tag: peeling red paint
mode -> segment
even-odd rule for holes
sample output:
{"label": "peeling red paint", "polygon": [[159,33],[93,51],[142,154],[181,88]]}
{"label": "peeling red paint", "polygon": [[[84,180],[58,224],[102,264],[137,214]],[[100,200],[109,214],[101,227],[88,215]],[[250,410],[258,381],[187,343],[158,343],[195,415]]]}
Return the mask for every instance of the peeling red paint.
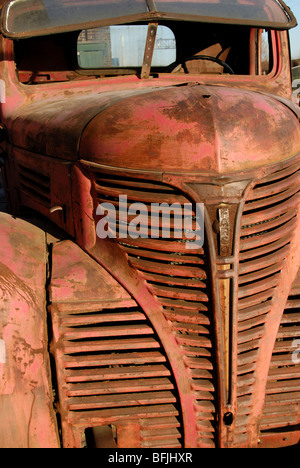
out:
{"label": "peeling red paint", "polygon": [[[0,251],[0,447],[80,447],[88,445],[91,434],[96,447],[133,448],[224,448],[281,447],[299,444],[299,364],[292,362],[293,340],[299,336],[300,258],[299,244],[300,170],[300,111],[291,101],[290,64],[287,31],[271,31],[272,69],[265,75],[257,73],[258,31],[254,26],[248,30],[249,75],[163,73],[154,70],[148,80],[135,75],[107,76],[103,71],[85,76],[77,70],[67,70],[63,57],[54,71],[25,68],[33,57],[22,57],[23,40],[0,39],[0,72],[5,84],[6,98],[1,104],[1,120],[5,133],[0,146],[5,159],[3,178],[11,216],[1,214]],[[187,246],[187,233],[182,229],[176,238],[173,221],[171,238],[125,238],[99,239],[96,232],[98,203],[108,202],[120,216],[122,194],[130,203],[188,205],[196,224],[195,205],[204,205],[205,239],[203,246]],[[74,45],[77,39],[72,32],[62,37]],[[157,219],[158,228],[164,228],[164,219]],[[61,56],[70,51],[64,44]],[[26,214],[30,216],[27,223],[20,218]]]}
{"label": "peeling red paint", "polygon": [[[46,252],[45,238],[42,232],[21,220],[13,219],[10,215],[1,214],[0,279],[1,304],[0,335],[6,346],[6,360],[0,364],[0,402],[1,426],[7,429],[0,431],[0,446],[4,448],[55,447],[59,444],[54,414],[52,406],[52,387],[49,370],[49,359],[47,355],[46,328],[46,299],[45,294],[46,268],[45,264]],[[44,422],[42,427],[36,424],[39,417]],[[30,260],[27,256],[31,252]]]}

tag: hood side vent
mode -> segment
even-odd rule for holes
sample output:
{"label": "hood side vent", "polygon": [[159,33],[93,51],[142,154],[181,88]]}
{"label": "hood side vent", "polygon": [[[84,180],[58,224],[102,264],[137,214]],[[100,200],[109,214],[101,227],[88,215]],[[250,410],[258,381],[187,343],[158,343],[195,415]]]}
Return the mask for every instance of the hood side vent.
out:
{"label": "hood side vent", "polygon": [[[66,415],[65,419],[72,425],[82,429],[114,426],[116,430],[117,447],[128,448],[123,440],[124,431],[129,424],[136,429],[136,439],[131,447],[150,448],[168,447],[177,448],[182,447],[182,430],[179,413],[179,402],[168,361],[154,330],[142,311],[137,307],[126,309],[109,309],[91,313],[84,310],[64,313],[51,306],[54,335],[54,348],[57,361],[59,389],[64,407],[60,410]],[[128,444],[131,436],[129,430],[126,438]]]}
{"label": "hood side vent", "polygon": [[47,208],[50,208],[51,202],[50,177],[37,171],[22,164],[18,163],[18,171],[20,186],[20,190],[40,204]]}

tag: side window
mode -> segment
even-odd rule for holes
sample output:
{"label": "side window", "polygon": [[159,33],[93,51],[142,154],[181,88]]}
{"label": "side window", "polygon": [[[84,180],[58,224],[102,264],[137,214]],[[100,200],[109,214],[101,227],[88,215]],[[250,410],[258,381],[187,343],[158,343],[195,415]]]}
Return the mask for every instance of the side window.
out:
{"label": "side window", "polygon": [[259,31],[260,37],[260,60],[258,72],[259,75],[265,75],[271,72],[272,68],[272,43],[271,36],[270,32],[269,32],[265,30],[261,30]]}
{"label": "side window", "polygon": [[[79,67],[85,69],[136,67],[141,67],[143,62],[148,26],[144,25],[122,25],[83,30],[79,36],[77,49],[78,61]],[[176,60],[176,46],[175,37],[171,29],[165,26],[159,26],[157,32],[156,40],[152,64],[153,67],[164,67],[169,65]]]}

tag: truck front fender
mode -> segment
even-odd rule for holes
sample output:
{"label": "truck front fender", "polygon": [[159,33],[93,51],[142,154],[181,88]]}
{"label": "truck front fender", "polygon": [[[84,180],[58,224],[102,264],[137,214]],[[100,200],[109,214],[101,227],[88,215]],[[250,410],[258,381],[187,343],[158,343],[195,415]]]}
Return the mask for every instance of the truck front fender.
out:
{"label": "truck front fender", "polygon": [[0,448],[55,448],[60,446],[53,403],[47,333],[46,289],[47,275],[47,249],[45,233],[40,229],[24,221],[13,217],[4,213],[0,213]]}

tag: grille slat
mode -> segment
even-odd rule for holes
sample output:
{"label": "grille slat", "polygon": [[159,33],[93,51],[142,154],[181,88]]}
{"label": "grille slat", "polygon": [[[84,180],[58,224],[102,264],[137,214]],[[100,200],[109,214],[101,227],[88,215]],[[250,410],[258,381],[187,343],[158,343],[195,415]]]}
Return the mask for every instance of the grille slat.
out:
{"label": "grille slat", "polygon": [[272,182],[272,185],[268,189],[268,197],[269,197],[275,194],[282,193],[286,193],[285,191],[291,187],[299,185],[299,175],[298,171],[299,167],[298,166],[296,171],[291,173],[290,167],[286,170],[282,171],[276,176],[280,178],[279,182],[275,182],[279,178],[273,179],[268,176],[264,178],[264,182],[263,182],[261,187],[257,186],[251,194],[248,199],[250,201],[254,199],[257,200],[266,197],[266,184]]}
{"label": "grille slat", "polygon": [[249,226],[243,226],[243,235],[246,236],[252,236],[253,234],[262,233],[266,231],[267,230],[273,229],[282,225],[293,218],[297,214],[297,210],[293,209],[284,214],[283,215],[271,220],[259,223],[254,224]]}
{"label": "grille slat", "polygon": [[[298,193],[298,174],[294,175],[295,180],[292,180],[293,178],[284,181],[284,187],[290,187],[282,192],[276,190],[280,189],[282,184],[277,184],[277,186],[273,186],[271,190],[268,191],[268,197],[262,194],[266,191],[262,189],[260,195],[256,192],[256,200],[251,202],[250,200],[247,205],[246,212],[255,210],[259,209],[260,210],[265,207],[272,205],[277,205],[289,199],[294,195]],[[293,182],[296,182],[296,186],[293,186]],[[247,216],[244,217],[247,219]]]}
{"label": "grille slat", "polygon": [[[112,424],[131,421],[138,421],[147,418],[152,418],[165,416],[166,417],[174,416],[175,417],[179,415],[178,411],[173,404],[167,404],[163,405],[153,405],[147,406],[143,405],[131,407],[112,408],[99,410],[79,411],[71,411],[69,418],[71,424],[78,425],[86,424],[88,426],[91,424],[97,426]],[[179,441],[175,440],[174,443]]]}
{"label": "grille slat", "polygon": [[107,354],[88,356],[85,358],[82,357],[79,362],[76,356],[69,356],[64,359],[65,368],[88,367],[97,367],[110,365],[139,364],[162,362],[166,361],[165,357],[161,353],[157,352],[146,352],[142,353],[122,353]]}
{"label": "grille slat", "polygon": [[[290,234],[288,235],[282,237],[282,238],[275,242],[273,242],[269,244],[264,245],[261,247],[254,249],[245,250],[245,252],[240,252],[239,256],[240,262],[243,262],[246,260],[254,259],[256,256],[256,258],[275,253],[280,249],[285,246],[289,244],[290,240]],[[244,267],[244,263],[240,264],[240,266]],[[246,242],[244,246],[247,246]]]}
{"label": "grille slat", "polygon": [[[131,257],[129,257],[131,264],[142,271],[149,271],[149,272],[165,274],[167,275],[170,274],[170,264],[168,263],[164,264],[160,262],[156,262],[152,261],[152,262],[139,259]],[[199,268],[190,267],[179,264],[172,265],[172,276],[180,276],[190,278],[195,278],[206,279],[207,276],[206,273]]]}
{"label": "grille slat", "polygon": [[142,326],[136,325],[123,325],[121,326],[110,327],[108,326],[97,327],[73,328],[66,328],[64,332],[64,339],[71,340],[85,339],[107,337],[113,336],[142,335],[146,335],[154,333],[152,328],[146,325]]}
{"label": "grille slat", "polygon": [[153,273],[143,272],[143,277],[144,275],[145,279],[152,283],[163,283],[186,287],[189,288],[206,288],[206,284],[202,281],[201,281],[196,278],[174,277],[173,275],[172,277],[165,275],[161,275]]}
{"label": "grille slat", "polygon": [[[140,248],[132,248],[126,245],[126,251],[128,255],[136,256],[149,260],[153,259],[157,261],[163,261],[176,264],[178,263],[183,264],[194,264],[198,265],[201,263],[201,259],[199,257],[190,255],[180,255],[180,253],[176,255],[167,252],[156,250],[144,250]],[[202,260],[202,264],[204,263]]]}
{"label": "grille slat", "polygon": [[[128,185],[124,188],[118,183],[118,196],[126,195],[129,201],[140,202],[145,203],[159,203],[157,204],[166,203],[170,204],[177,203],[182,204],[186,202],[186,198],[182,195],[178,195],[175,191],[170,189],[166,194],[161,190],[157,191],[153,189],[149,192],[146,190],[129,190]],[[103,184],[99,185],[96,182],[95,187],[96,191],[107,197],[115,197],[116,193],[116,189],[115,186],[109,187]]]}
{"label": "grille slat", "polygon": [[179,320],[180,322],[189,323],[195,323],[201,325],[210,325],[210,321],[208,317],[205,315],[198,312],[189,311],[183,310],[178,310],[175,312],[174,310],[165,308],[165,315],[167,319],[174,321]]}
{"label": "grille slat", "polygon": [[[248,274],[252,272],[256,272],[261,268],[263,269],[268,268],[274,265],[274,254],[266,255],[261,258],[253,260],[248,261],[245,263],[240,264],[239,269],[240,276],[239,279],[240,283],[243,282],[245,277],[242,275]],[[285,259],[289,251],[289,247],[286,246],[276,251],[276,260],[277,262],[281,261]]]}
{"label": "grille slat", "polygon": [[128,380],[124,379],[120,380],[114,380],[110,381],[108,386],[106,381],[102,381],[81,383],[68,383],[66,387],[68,397],[82,396],[103,395],[112,393],[113,394],[136,392],[159,391],[174,389],[174,384],[167,378],[161,377],[159,378],[153,378]]}
{"label": "grille slat", "polygon": [[116,339],[110,340],[105,339],[96,341],[89,341],[69,342],[65,341],[62,348],[65,354],[87,352],[110,351],[116,351],[122,349],[146,349],[159,348],[159,344],[155,339],[149,338],[136,338],[132,337],[130,338],[121,340],[120,338]]}
{"label": "grille slat", "polygon": [[126,378],[126,379],[133,378],[149,377],[168,376],[170,375],[170,371],[166,366],[160,365],[153,366],[147,365],[149,366],[132,366],[132,368],[125,368],[119,367],[115,368],[95,369],[89,369],[85,368],[80,370],[69,370],[69,369],[65,371],[66,382],[86,382],[91,381],[110,380]]}
{"label": "grille slat", "polygon": [[108,395],[70,398],[69,401],[69,410],[73,411],[104,408],[121,407],[125,406],[127,407],[139,405],[164,404],[171,403],[176,403],[176,399],[171,392],[163,391],[158,392],[152,392],[132,393],[121,395],[120,394],[107,396]]}
{"label": "grille slat", "polygon": [[[254,236],[241,240],[240,245],[241,251],[254,248],[259,247],[263,244],[263,245],[267,244],[271,244],[275,242],[285,236],[294,231],[297,221],[294,217],[293,219],[289,221],[285,224],[279,228],[269,231],[265,231]],[[272,215],[272,209],[270,213],[268,216]],[[286,208],[282,207],[281,209],[283,210]]]}

